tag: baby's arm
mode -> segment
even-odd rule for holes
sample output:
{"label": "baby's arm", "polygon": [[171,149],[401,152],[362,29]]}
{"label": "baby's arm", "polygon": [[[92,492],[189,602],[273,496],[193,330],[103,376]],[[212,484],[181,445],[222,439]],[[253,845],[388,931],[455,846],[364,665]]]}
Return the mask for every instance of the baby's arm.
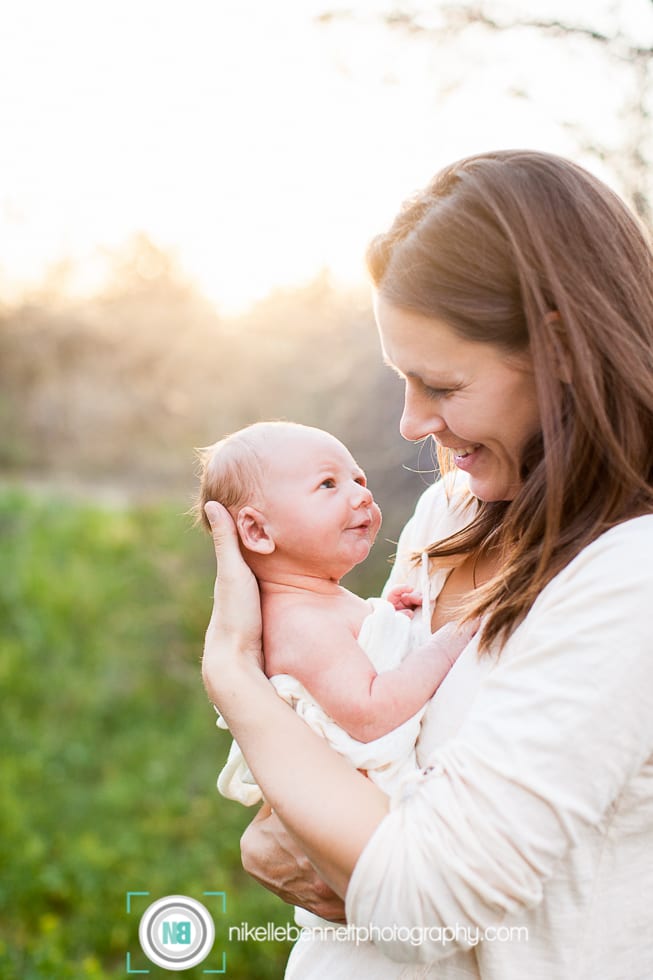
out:
{"label": "baby's arm", "polygon": [[431,697],[473,635],[474,627],[466,626],[459,630],[454,624],[447,624],[426,643],[407,655],[398,668],[378,674],[346,624],[334,617],[327,617],[320,622],[314,611],[298,608],[286,615],[275,636],[274,673],[288,673],[298,680],[337,724],[358,741],[369,742],[384,735],[412,717]]}

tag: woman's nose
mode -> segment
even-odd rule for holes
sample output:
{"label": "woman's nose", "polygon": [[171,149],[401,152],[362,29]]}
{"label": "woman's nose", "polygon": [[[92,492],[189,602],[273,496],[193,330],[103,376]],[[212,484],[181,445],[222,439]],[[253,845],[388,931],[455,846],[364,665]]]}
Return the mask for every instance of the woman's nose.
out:
{"label": "woman's nose", "polygon": [[446,423],[436,410],[434,402],[411,392],[406,388],[404,407],[399,427],[401,436],[408,441],[419,441],[446,428]]}

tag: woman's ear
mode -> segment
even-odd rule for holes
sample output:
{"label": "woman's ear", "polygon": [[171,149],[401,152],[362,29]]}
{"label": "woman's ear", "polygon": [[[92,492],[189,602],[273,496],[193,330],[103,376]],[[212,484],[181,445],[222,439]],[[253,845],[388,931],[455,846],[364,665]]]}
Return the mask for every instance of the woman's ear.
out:
{"label": "woman's ear", "polygon": [[271,554],[275,549],[275,542],[271,536],[263,514],[252,506],[245,506],[239,510],[236,520],[236,524],[240,539],[243,545],[247,550],[261,554]]}
{"label": "woman's ear", "polygon": [[557,377],[565,384],[571,384],[573,380],[573,372],[566,331],[559,311],[551,311],[544,316],[543,322],[548,333],[550,342],[553,346]]}

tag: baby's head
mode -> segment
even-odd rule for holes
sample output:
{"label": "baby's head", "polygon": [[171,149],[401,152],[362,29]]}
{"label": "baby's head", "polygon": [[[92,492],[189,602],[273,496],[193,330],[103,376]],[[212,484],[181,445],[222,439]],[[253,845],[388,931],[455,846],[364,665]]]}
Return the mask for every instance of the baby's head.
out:
{"label": "baby's head", "polygon": [[265,557],[274,555],[274,561],[287,567],[329,561],[329,576],[334,578],[336,566],[341,575],[367,556],[380,526],[381,515],[366,484],[365,475],[344,445],[328,432],[296,423],[273,421],[251,425],[198,452],[201,466],[199,495],[195,510],[197,520],[209,527],[203,507],[209,501],[217,501],[228,509],[236,524],[246,560],[260,564]]}
{"label": "baby's head", "polygon": [[265,464],[271,452],[271,446],[279,426],[288,427],[292,423],[262,422],[248,426],[225,437],[213,444],[196,451],[200,464],[200,487],[194,511],[197,523],[201,523],[210,531],[210,526],[204,510],[205,504],[210,501],[217,501],[227,508],[235,521],[240,507],[252,502],[262,493],[265,475]]}

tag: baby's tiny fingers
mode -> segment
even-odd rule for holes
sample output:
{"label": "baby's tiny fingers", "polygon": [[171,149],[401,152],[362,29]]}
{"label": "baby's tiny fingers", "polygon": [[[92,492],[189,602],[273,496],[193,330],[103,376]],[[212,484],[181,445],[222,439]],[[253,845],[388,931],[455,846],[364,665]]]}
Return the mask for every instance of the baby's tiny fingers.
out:
{"label": "baby's tiny fingers", "polygon": [[416,606],[421,606],[422,602],[422,592],[414,590],[403,594],[404,600],[411,603],[411,605]]}

